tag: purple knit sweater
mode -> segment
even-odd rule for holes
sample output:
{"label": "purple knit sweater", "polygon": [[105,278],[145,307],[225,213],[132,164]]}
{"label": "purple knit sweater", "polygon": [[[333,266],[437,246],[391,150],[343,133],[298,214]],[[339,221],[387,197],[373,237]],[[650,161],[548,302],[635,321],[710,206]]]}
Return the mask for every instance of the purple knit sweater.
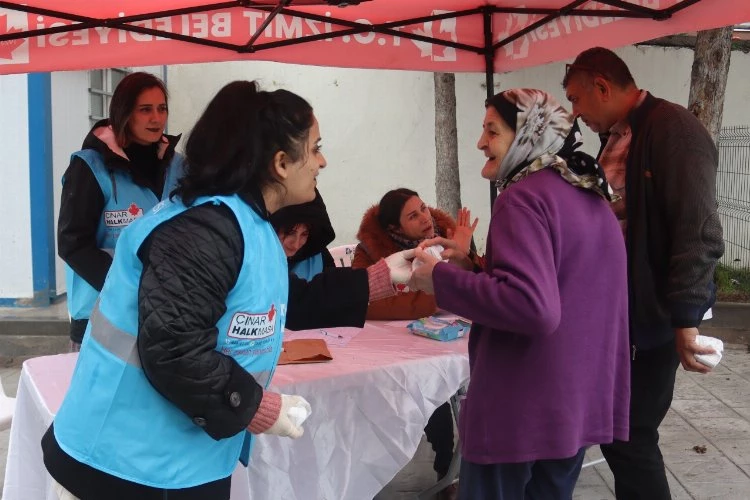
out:
{"label": "purple knit sweater", "polygon": [[624,243],[618,222],[606,202],[594,194],[566,183],[555,170],[543,169],[508,187],[495,202],[489,228],[485,271],[475,274],[446,263],[439,263],[432,272],[438,306],[474,321],[469,342],[471,382],[460,414],[459,425],[463,459],[480,464],[520,462],[571,457],[583,446],[628,439],[629,391],[629,357],[626,258]]}

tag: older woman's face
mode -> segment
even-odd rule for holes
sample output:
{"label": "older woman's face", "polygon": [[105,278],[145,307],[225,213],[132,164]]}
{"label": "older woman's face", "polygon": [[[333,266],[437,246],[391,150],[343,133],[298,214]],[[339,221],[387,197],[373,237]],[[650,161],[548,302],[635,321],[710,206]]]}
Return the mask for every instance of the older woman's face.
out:
{"label": "older woman's face", "polygon": [[412,196],[404,205],[401,211],[399,222],[400,224],[400,231],[403,236],[411,240],[420,240],[426,238],[431,238],[435,236],[435,230],[429,209],[423,201],[417,196]]}
{"label": "older woman's face", "polygon": [[482,177],[491,180],[495,180],[500,167],[501,162],[508,152],[515,137],[515,131],[511,129],[507,123],[502,119],[496,109],[492,106],[488,106],[483,124],[483,130],[481,135],[477,144],[478,149],[483,151],[487,160],[481,172]]}

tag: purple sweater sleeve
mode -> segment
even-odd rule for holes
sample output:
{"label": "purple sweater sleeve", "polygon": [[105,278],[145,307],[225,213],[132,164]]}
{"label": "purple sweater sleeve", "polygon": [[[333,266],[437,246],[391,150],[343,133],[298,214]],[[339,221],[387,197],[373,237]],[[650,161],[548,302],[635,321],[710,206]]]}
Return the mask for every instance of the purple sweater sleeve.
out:
{"label": "purple sweater sleeve", "polygon": [[556,264],[559,260],[553,242],[553,230],[541,215],[523,203],[516,203],[512,200],[501,200],[490,222],[486,268],[484,272],[474,273],[446,263],[440,263],[434,268],[433,277],[437,306],[493,329],[528,335],[547,335],[555,332],[560,323],[561,309]]}

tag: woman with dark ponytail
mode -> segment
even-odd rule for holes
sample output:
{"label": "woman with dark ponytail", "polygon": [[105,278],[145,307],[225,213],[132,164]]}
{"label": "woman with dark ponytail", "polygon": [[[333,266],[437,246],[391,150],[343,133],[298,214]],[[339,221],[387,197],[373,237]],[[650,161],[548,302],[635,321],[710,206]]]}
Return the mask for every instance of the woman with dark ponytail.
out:
{"label": "woman with dark ponytail", "polygon": [[284,325],[318,326],[363,325],[368,301],[393,294],[392,280],[405,282],[411,267],[402,254],[364,270],[333,270],[309,283],[289,276],[286,257],[269,217],[283,207],[308,202],[314,199],[317,174],[327,165],[320,149],[320,128],[308,102],[286,90],[260,91],[254,82],[239,81],[228,84],[213,98],[193,129],[186,146],[186,171],[173,196],[127,228],[121,235],[114,261],[98,302],[66,398],[42,442],[45,463],[61,498],[100,499],[229,499],[230,478],[238,460],[247,465],[254,434],[264,433],[296,438],[303,434],[302,426],[289,416],[291,408],[310,413],[309,404],[300,396],[280,394],[266,390],[278,362]]}

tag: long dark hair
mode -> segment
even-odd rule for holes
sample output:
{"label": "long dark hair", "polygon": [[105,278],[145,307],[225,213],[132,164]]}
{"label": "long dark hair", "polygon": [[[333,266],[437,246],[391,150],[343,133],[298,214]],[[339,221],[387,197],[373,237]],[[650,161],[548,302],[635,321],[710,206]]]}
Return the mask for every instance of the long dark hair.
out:
{"label": "long dark hair", "polygon": [[118,84],[112,96],[109,109],[109,122],[112,127],[118,145],[124,148],[130,143],[132,139],[128,123],[136,105],[137,100],[141,93],[152,88],[158,88],[163,92],[166,103],[168,99],[168,93],[164,82],[152,74],[144,72],[136,72],[128,75]]}
{"label": "long dark hair", "polygon": [[186,167],[185,174],[174,193],[182,198],[183,203],[190,205],[200,196],[246,193],[279,182],[272,172],[271,167],[275,154],[282,150],[295,162],[306,154],[305,147],[313,121],[313,111],[309,103],[299,96],[286,90],[260,91],[255,81],[235,81],[222,88],[210,102],[190,133],[185,147]]}
{"label": "long dark hair", "polygon": [[389,191],[385,194],[380,201],[379,205],[378,220],[382,228],[388,230],[392,226],[396,228],[400,228],[400,220],[401,212],[404,206],[409,199],[415,196],[419,196],[417,192],[406,188],[400,188]]}

